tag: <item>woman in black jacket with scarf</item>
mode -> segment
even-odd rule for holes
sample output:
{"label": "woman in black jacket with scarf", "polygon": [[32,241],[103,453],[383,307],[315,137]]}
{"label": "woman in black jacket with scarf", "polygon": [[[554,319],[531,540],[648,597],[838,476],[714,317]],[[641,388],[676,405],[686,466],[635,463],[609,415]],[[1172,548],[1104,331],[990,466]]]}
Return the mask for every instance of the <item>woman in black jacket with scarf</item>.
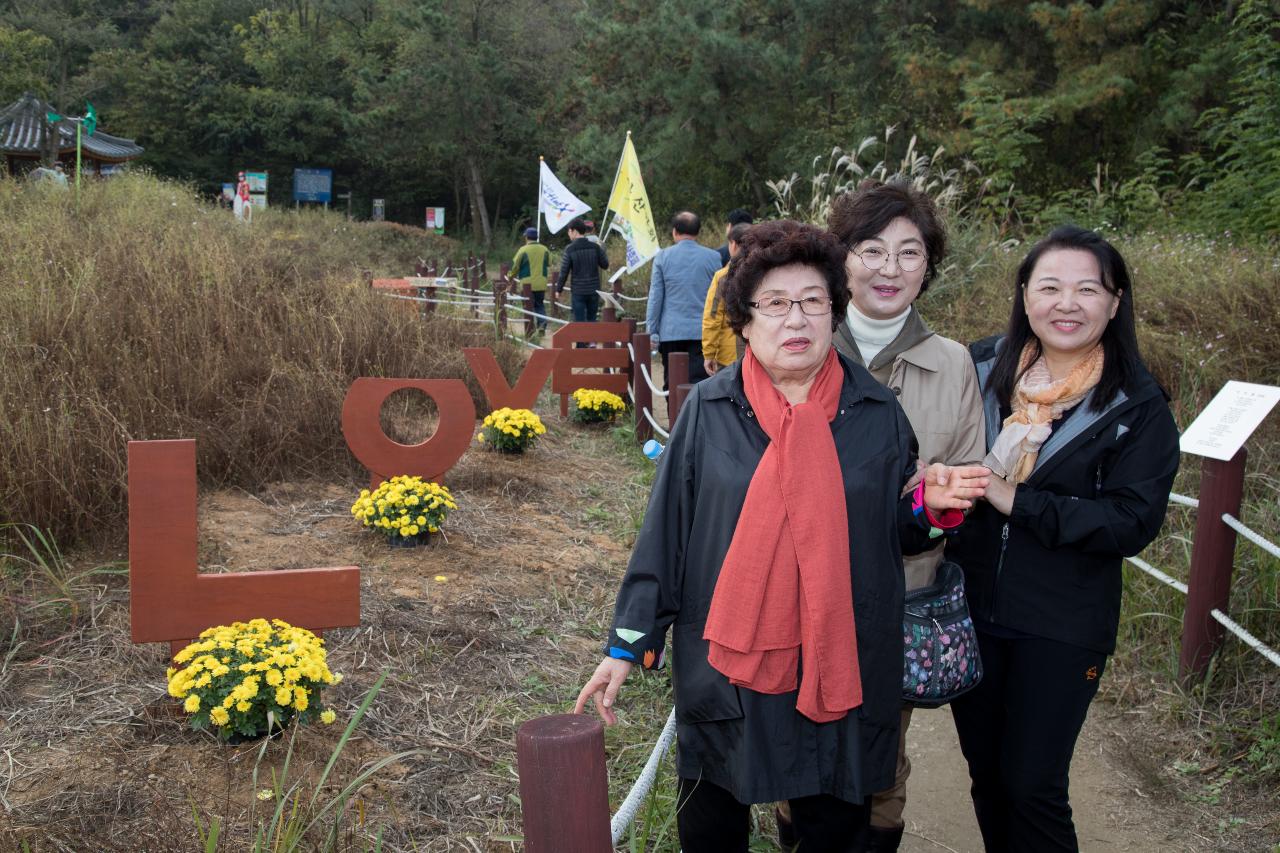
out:
{"label": "woman in black jacket with scarf", "polygon": [[1075,743],[1117,635],[1124,557],[1139,553],[1159,532],[1179,460],[1178,433],[1164,393],[1139,359],[1134,322],[1132,284],[1120,253],[1095,232],[1063,226],[1038,243],[1019,267],[1008,334],[971,347],[983,390],[992,483],[947,553],[962,565],[986,674],[981,685],[951,704],[962,748],[969,765],[975,809],[987,851],[1073,851],[1078,849],[1068,796],[1068,771]]}

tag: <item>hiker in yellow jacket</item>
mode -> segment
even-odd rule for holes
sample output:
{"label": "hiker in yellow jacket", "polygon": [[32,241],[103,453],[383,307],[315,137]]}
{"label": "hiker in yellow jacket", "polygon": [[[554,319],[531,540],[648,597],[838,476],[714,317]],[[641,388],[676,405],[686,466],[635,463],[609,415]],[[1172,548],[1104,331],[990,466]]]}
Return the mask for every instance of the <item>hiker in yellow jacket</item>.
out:
{"label": "hiker in yellow jacket", "polygon": [[[702,321],[702,350],[704,358],[704,367],[708,375],[714,374],[722,367],[732,364],[742,355],[743,343],[729,326],[723,301],[719,296],[722,284],[730,267],[726,265],[713,276],[707,292]],[[739,223],[731,227],[728,236],[728,248],[730,259],[737,256],[741,241],[751,227],[750,223]]]}

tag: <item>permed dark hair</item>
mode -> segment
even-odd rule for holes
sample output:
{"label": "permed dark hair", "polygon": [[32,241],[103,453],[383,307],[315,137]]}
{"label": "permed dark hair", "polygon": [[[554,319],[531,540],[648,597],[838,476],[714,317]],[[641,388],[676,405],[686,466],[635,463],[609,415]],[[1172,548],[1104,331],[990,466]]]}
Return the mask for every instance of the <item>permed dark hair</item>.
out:
{"label": "permed dark hair", "polygon": [[1104,367],[1091,404],[1093,411],[1100,411],[1112,401],[1120,390],[1132,391],[1141,365],[1134,318],[1132,283],[1124,259],[1115,247],[1095,232],[1072,225],[1058,227],[1034,245],[1017,270],[1011,315],[1005,340],[988,379],[987,388],[993,390],[1002,407],[1008,407],[1020,375],[1018,369],[1020,355],[1028,342],[1034,343],[1037,358],[1040,352],[1040,343],[1031,328],[1025,305],[1025,289],[1038,261],[1047,252],[1054,250],[1075,250],[1088,252],[1097,259],[1104,287],[1110,293],[1119,295],[1119,305],[1115,316],[1108,322],[1101,339],[1104,350]]}
{"label": "permed dark hair", "polygon": [[904,218],[913,223],[921,232],[927,256],[926,268],[920,293],[924,293],[935,276],[938,266],[946,255],[946,231],[940,213],[930,197],[902,180],[883,183],[868,180],[861,183],[856,190],[842,194],[834,201],[828,219],[828,229],[834,234],[851,250],[862,241],[876,237],[896,218]]}
{"label": "permed dark hair", "polygon": [[844,316],[850,298],[845,267],[846,248],[835,236],[817,226],[786,220],[778,220],[752,225],[743,237],[738,255],[731,261],[725,281],[721,285],[728,324],[739,335],[751,319],[751,302],[760,283],[771,270],[794,264],[809,266],[818,270],[825,280],[832,303],[832,330]]}

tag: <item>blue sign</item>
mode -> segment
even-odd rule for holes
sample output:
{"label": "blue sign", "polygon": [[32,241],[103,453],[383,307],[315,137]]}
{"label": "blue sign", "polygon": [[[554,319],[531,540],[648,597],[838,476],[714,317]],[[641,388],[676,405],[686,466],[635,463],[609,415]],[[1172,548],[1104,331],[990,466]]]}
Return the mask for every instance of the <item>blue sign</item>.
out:
{"label": "blue sign", "polygon": [[330,203],[332,194],[333,173],[331,169],[322,169],[300,168],[293,171],[293,200],[298,201]]}

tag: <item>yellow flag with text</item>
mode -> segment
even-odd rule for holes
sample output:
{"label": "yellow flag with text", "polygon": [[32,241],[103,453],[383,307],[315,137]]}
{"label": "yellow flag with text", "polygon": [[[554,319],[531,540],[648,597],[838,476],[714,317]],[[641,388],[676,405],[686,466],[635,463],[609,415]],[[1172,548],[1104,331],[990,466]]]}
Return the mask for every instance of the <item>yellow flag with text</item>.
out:
{"label": "yellow flag with text", "polygon": [[657,233],[634,146],[628,133],[617,175],[607,206],[615,214],[610,226],[611,231],[616,230],[626,241],[626,263],[628,272],[634,271],[652,258],[659,250]]}

